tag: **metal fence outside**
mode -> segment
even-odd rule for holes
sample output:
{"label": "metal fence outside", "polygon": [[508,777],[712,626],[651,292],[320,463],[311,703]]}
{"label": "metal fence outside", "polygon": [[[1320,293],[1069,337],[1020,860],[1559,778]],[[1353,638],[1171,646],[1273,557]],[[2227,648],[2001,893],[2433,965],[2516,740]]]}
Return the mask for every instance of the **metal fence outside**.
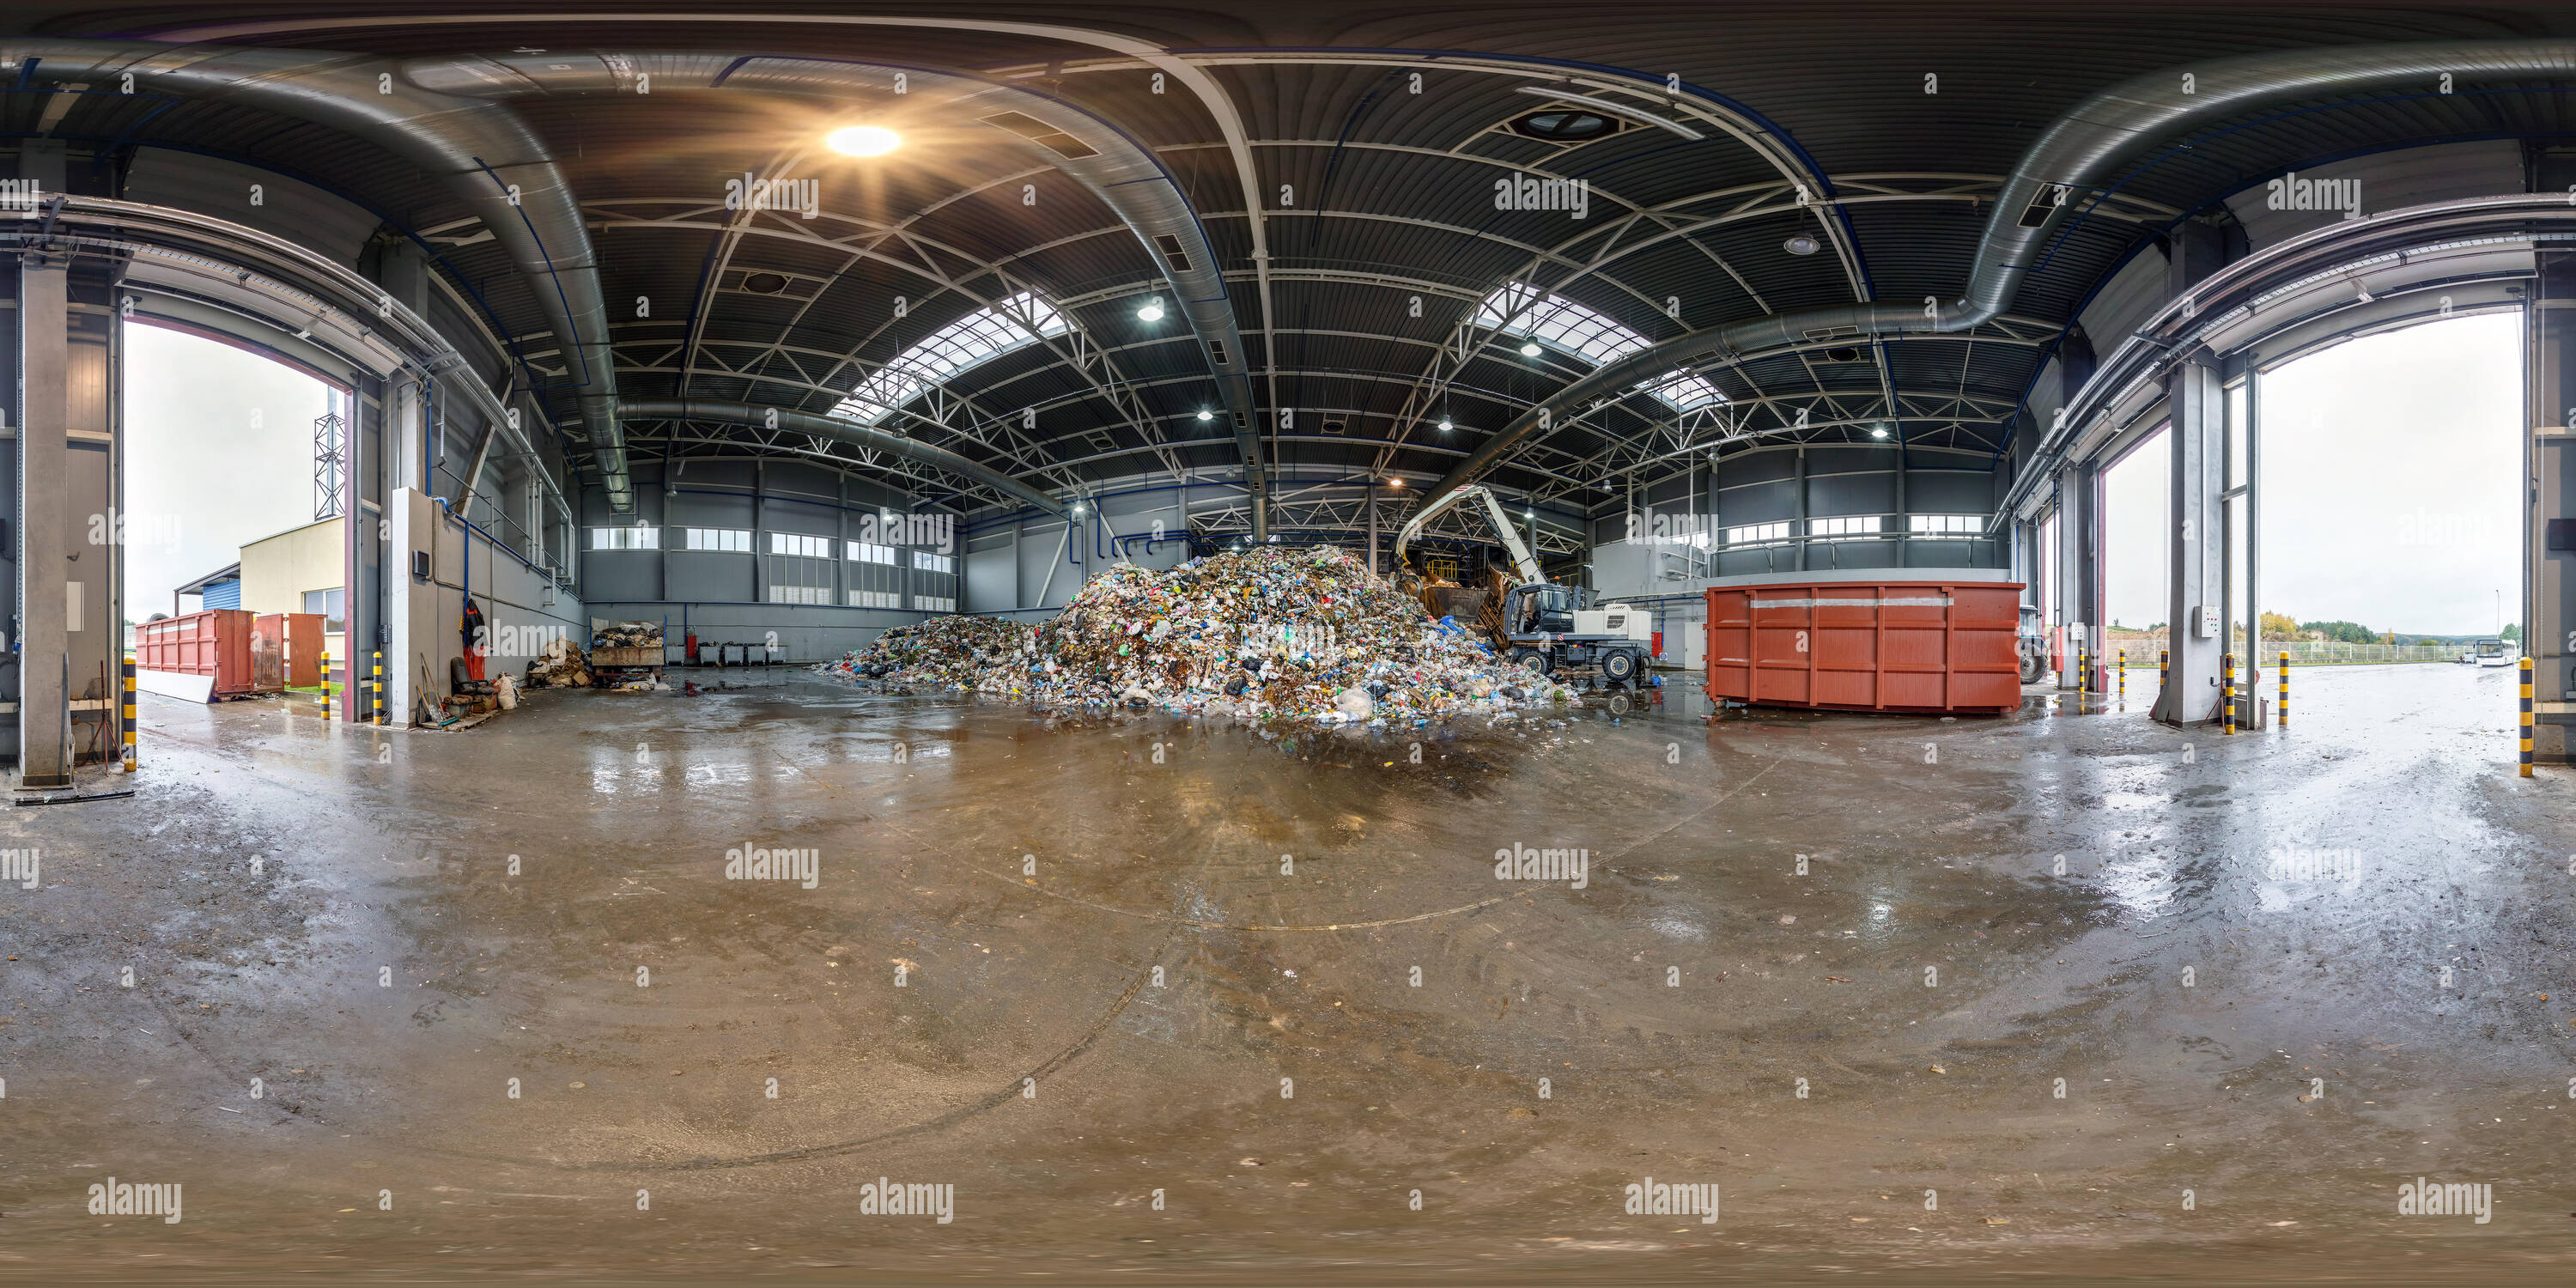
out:
{"label": "metal fence outside", "polygon": [[[2288,652],[2293,666],[2310,665],[2436,662],[2457,663],[2464,646],[2453,644],[2392,644],[2305,640],[2285,641],[2261,640],[2256,661],[2266,669],[2277,662],[2279,654]],[[2105,652],[2116,656],[2116,650],[2126,648],[2130,667],[2155,667],[2158,653],[2170,647],[2165,636],[2117,638],[2106,641]],[[2235,649],[2242,656],[2245,645],[2240,636]]]}

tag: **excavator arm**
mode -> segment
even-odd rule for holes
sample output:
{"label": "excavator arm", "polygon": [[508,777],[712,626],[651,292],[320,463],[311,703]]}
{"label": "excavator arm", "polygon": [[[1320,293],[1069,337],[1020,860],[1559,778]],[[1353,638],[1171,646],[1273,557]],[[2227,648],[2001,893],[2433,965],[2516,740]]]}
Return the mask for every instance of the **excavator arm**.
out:
{"label": "excavator arm", "polygon": [[1541,568],[1511,523],[1499,500],[1483,485],[1468,485],[1449,492],[1414,514],[1400,530],[1395,546],[1395,560],[1399,567],[1405,566],[1405,554],[1408,544],[1430,520],[1455,505],[1472,497],[1483,503],[1492,527],[1509,554],[1521,585],[1546,581]]}

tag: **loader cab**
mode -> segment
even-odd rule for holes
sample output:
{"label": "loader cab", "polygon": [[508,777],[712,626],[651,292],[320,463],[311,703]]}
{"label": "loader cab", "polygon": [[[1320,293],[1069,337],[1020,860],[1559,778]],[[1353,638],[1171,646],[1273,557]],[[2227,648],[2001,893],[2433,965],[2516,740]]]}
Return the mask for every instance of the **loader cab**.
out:
{"label": "loader cab", "polygon": [[1512,634],[1567,633],[1573,629],[1575,611],[1581,606],[1575,588],[1549,583],[1521,586],[1512,591],[1505,626]]}

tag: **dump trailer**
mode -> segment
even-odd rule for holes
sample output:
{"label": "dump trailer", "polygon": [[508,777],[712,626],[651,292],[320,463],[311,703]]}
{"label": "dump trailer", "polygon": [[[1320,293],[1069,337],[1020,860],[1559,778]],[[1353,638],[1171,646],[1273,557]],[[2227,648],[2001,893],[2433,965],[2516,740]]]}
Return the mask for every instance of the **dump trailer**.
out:
{"label": "dump trailer", "polygon": [[1493,530],[1510,555],[1517,582],[1508,582],[1497,573],[1495,586],[1482,597],[1479,624],[1498,653],[1531,670],[1560,680],[1594,675],[1616,688],[1635,687],[1647,668],[1653,637],[1651,615],[1616,602],[1593,607],[1584,588],[1549,582],[1490,491],[1479,484],[1455,489],[1411,516],[1398,534],[1395,550],[1397,564],[1410,575],[1406,548],[1429,520],[1462,500],[1481,500]]}

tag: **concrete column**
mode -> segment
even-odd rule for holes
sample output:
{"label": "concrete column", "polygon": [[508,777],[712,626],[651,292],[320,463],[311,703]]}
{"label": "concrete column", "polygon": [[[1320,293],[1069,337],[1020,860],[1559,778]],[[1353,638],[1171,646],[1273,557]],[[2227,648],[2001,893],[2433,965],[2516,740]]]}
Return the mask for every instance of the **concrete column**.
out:
{"label": "concrete column", "polygon": [[2528,514],[2522,623],[2526,649],[2534,664],[2534,761],[2564,763],[2576,758],[2576,650],[2569,647],[2576,624],[2576,252],[2542,250],[2538,256],[2538,275],[2526,309],[2527,389],[2530,404],[2526,453]]}
{"label": "concrete column", "polygon": [[2078,659],[2095,655],[2099,648],[2096,602],[2100,580],[2095,566],[2100,543],[2093,537],[2098,506],[2094,498],[2095,469],[2071,464],[2062,467],[2057,476],[2058,519],[2055,576],[2052,599],[2057,609],[2057,624],[2063,628],[2064,665],[2059,671],[2058,688],[2075,690],[2083,684]]}
{"label": "concrete column", "polygon": [[13,421],[18,427],[20,581],[18,587],[19,760],[22,786],[31,788],[68,787],[72,768],[64,749],[69,736],[65,718],[68,605],[78,578],[72,560],[68,446],[70,388],[66,260],[32,253],[19,256],[17,267],[19,402]]}
{"label": "concrete column", "polygon": [[[2227,405],[2221,370],[2203,353],[2176,363],[2166,374],[2172,463],[2172,531],[2169,564],[2169,679],[2152,712],[2156,719],[2173,724],[2202,723],[2214,719],[2218,711],[2221,658],[2227,642],[2215,625],[2223,618],[2224,510]],[[2193,629],[2194,615],[2205,612],[2214,631],[2205,637]]]}
{"label": "concrete column", "polygon": [[1373,478],[1367,482],[1367,509],[1368,570],[1374,577],[1379,571],[1378,484]]}

